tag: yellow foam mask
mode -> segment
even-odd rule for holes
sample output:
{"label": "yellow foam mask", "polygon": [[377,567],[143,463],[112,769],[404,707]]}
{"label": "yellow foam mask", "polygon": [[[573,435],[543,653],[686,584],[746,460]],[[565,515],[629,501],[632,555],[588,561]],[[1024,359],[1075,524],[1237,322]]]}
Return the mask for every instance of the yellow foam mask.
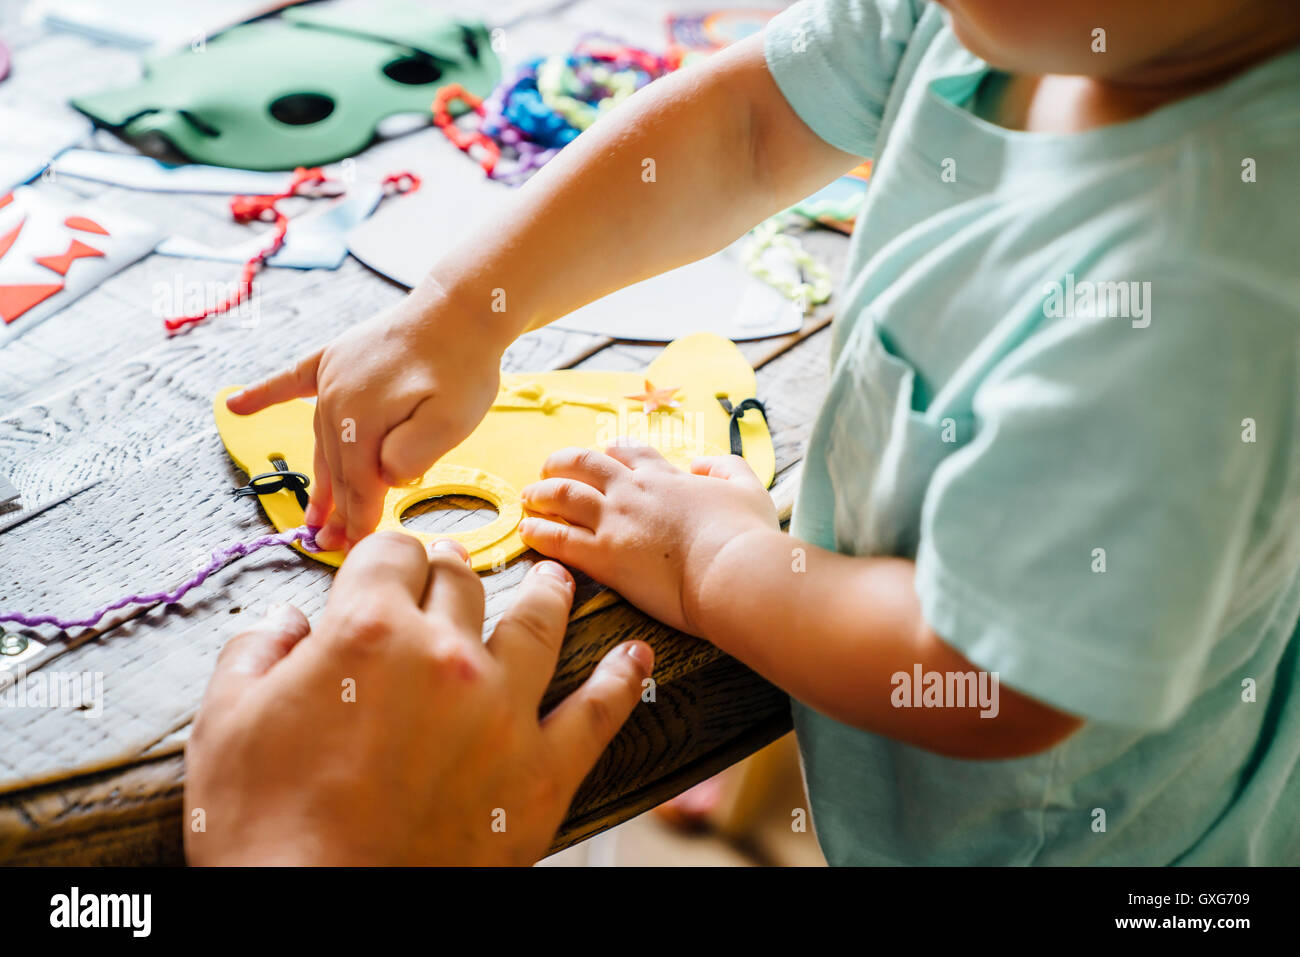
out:
{"label": "yellow foam mask", "polygon": [[[732,416],[721,400],[733,408],[756,394],[755,373],[733,342],[705,332],[672,342],[642,373],[564,370],[527,374],[502,373],[500,391],[488,414],[472,434],[428,471],[420,482],[388,491],[378,529],[403,529],[400,516],[416,503],[439,496],[468,495],[488,501],[499,513],[494,521],[473,531],[439,536],[407,531],[428,543],[443,537],[459,540],[470,552],[473,569],[482,570],[508,561],[526,551],[516,529],[524,513],[519,490],[538,479],[545,459],[559,448],[579,446],[602,451],[621,439],[652,446],[683,470],[698,456],[729,454]],[[237,467],[252,475],[273,471],[271,459],[283,459],[289,469],[313,477],[313,401],[293,400],[245,417],[229,412],[225,399],[240,386],[223,389],[215,399],[214,413],[220,436]],[[745,459],[766,486],[775,476],[774,450],[763,414],[753,407],[736,418]],[[261,504],[277,529],[284,531],[303,525],[304,511],[292,490],[284,489],[260,496]],[[332,565],[341,564],[344,555],[340,551],[305,554]]]}

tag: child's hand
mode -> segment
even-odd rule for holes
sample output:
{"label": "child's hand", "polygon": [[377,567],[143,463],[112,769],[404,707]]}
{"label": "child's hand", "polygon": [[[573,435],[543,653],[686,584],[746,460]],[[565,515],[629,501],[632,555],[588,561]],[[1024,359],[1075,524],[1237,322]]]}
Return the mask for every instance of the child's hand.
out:
{"label": "child's hand", "polygon": [[658,452],[647,447],[612,446],[606,455],[577,447],[552,454],[542,469],[543,480],[521,490],[526,509],[542,517],[526,518],[519,527],[524,542],[545,555],[578,568],[619,592],[637,607],[679,630],[698,635],[695,601],[723,549],[751,531],[779,528],[776,509],[769,495],[742,457],[724,456],[696,459],[690,475],[673,467]]}
{"label": "child's hand", "polygon": [[320,528],[315,540],[325,549],[349,548],[376,527],[387,491],[392,486],[417,480],[444,454],[468,436],[488,410],[498,391],[501,350],[491,345],[493,338],[474,333],[474,318],[440,298],[433,309],[417,308],[410,299],[349,331],[296,366],[231,396],[226,404],[236,414],[249,414],[289,399],[316,395],[314,478],[305,524]]}

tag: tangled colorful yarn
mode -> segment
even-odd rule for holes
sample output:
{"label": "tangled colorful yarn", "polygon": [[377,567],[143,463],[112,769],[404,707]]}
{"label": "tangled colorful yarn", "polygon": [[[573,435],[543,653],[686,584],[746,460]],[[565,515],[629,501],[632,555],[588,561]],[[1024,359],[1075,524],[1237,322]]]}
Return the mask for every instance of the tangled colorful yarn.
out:
{"label": "tangled colorful yarn", "polygon": [[[476,159],[488,177],[516,185],[526,179],[604,113],[656,79],[677,68],[681,60],[675,55],[662,56],[600,33],[584,34],[571,54],[533,58],[521,64],[481,103],[457,86],[443,87],[434,101],[434,121],[455,145]],[[469,105],[475,118],[458,126],[447,107],[457,99]]]}

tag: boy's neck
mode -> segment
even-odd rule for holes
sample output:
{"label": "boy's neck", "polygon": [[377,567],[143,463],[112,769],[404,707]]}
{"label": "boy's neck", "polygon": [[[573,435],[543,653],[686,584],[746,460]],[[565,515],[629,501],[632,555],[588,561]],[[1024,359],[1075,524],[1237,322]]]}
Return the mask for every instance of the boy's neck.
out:
{"label": "boy's neck", "polygon": [[1111,99],[1137,116],[1178,100],[1204,92],[1222,84],[1300,43],[1300,20],[1275,25],[1269,30],[1247,30],[1235,36],[1221,35],[1207,38],[1144,64],[1127,75],[1095,78],[1093,82]]}

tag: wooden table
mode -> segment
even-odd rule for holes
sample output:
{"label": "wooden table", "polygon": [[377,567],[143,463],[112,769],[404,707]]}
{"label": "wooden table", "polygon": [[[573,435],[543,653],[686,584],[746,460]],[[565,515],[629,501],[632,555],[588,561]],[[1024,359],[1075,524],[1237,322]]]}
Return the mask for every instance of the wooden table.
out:
{"label": "wooden table", "polygon": [[[0,607],[78,615],[123,593],[176,582],[220,544],[264,534],[270,528],[259,508],[230,494],[246,478],[230,464],[211,422],[211,397],[220,387],[268,374],[400,298],[403,291],[349,258],[338,271],[267,270],[259,281],[255,322],[221,317],[171,341],[163,335],[158,306],[162,290],[184,283],[232,281],[234,266],[154,255],[126,270],[0,351],[0,470],[21,490],[29,520],[0,533]],[[0,708],[0,862],[97,864],[180,863],[184,739],[220,647],[230,635],[278,601],[292,601],[310,615],[320,611],[330,582],[329,568],[284,550],[235,562],[177,605],[119,614],[98,628],[64,635],[49,629],[13,629],[37,641],[26,667],[103,674],[103,715],[74,710]],[[641,705],[581,788],[555,846],[561,848],[636,815],[742,758],[790,729],[788,702],[778,690],[711,646],[666,628],[624,603],[572,623],[547,700],[551,703],[575,688],[607,648],[633,637],[656,649],[657,701]],[[67,97],[134,77],[137,59],[126,51],[19,23],[20,0],[0,0],[0,35],[14,52],[14,75],[0,86],[0,104],[39,111],[65,110]],[[794,336],[746,343],[741,348],[758,370],[759,396],[767,402],[779,467],[773,495],[790,498],[808,430],[826,383],[829,316],[823,308]],[[247,236],[247,228],[230,223],[226,197],[135,192],[62,178],[38,183],[39,190],[61,198],[91,197],[206,242],[227,245]],[[523,337],[505,355],[506,370],[561,368],[639,369],[660,347],[547,329]],[[485,578],[489,627],[501,613],[534,556],[527,555]],[[380,143],[356,159],[360,176],[377,176],[402,167],[409,136]],[[541,24],[550,35],[575,36],[591,19],[582,4]],[[844,256],[844,237],[821,231],[804,237],[814,254],[835,266]],[[440,509],[420,517],[424,530],[450,530],[477,519],[471,511]],[[122,151],[126,146],[101,131],[90,145]],[[580,581],[580,601],[600,588]]]}

